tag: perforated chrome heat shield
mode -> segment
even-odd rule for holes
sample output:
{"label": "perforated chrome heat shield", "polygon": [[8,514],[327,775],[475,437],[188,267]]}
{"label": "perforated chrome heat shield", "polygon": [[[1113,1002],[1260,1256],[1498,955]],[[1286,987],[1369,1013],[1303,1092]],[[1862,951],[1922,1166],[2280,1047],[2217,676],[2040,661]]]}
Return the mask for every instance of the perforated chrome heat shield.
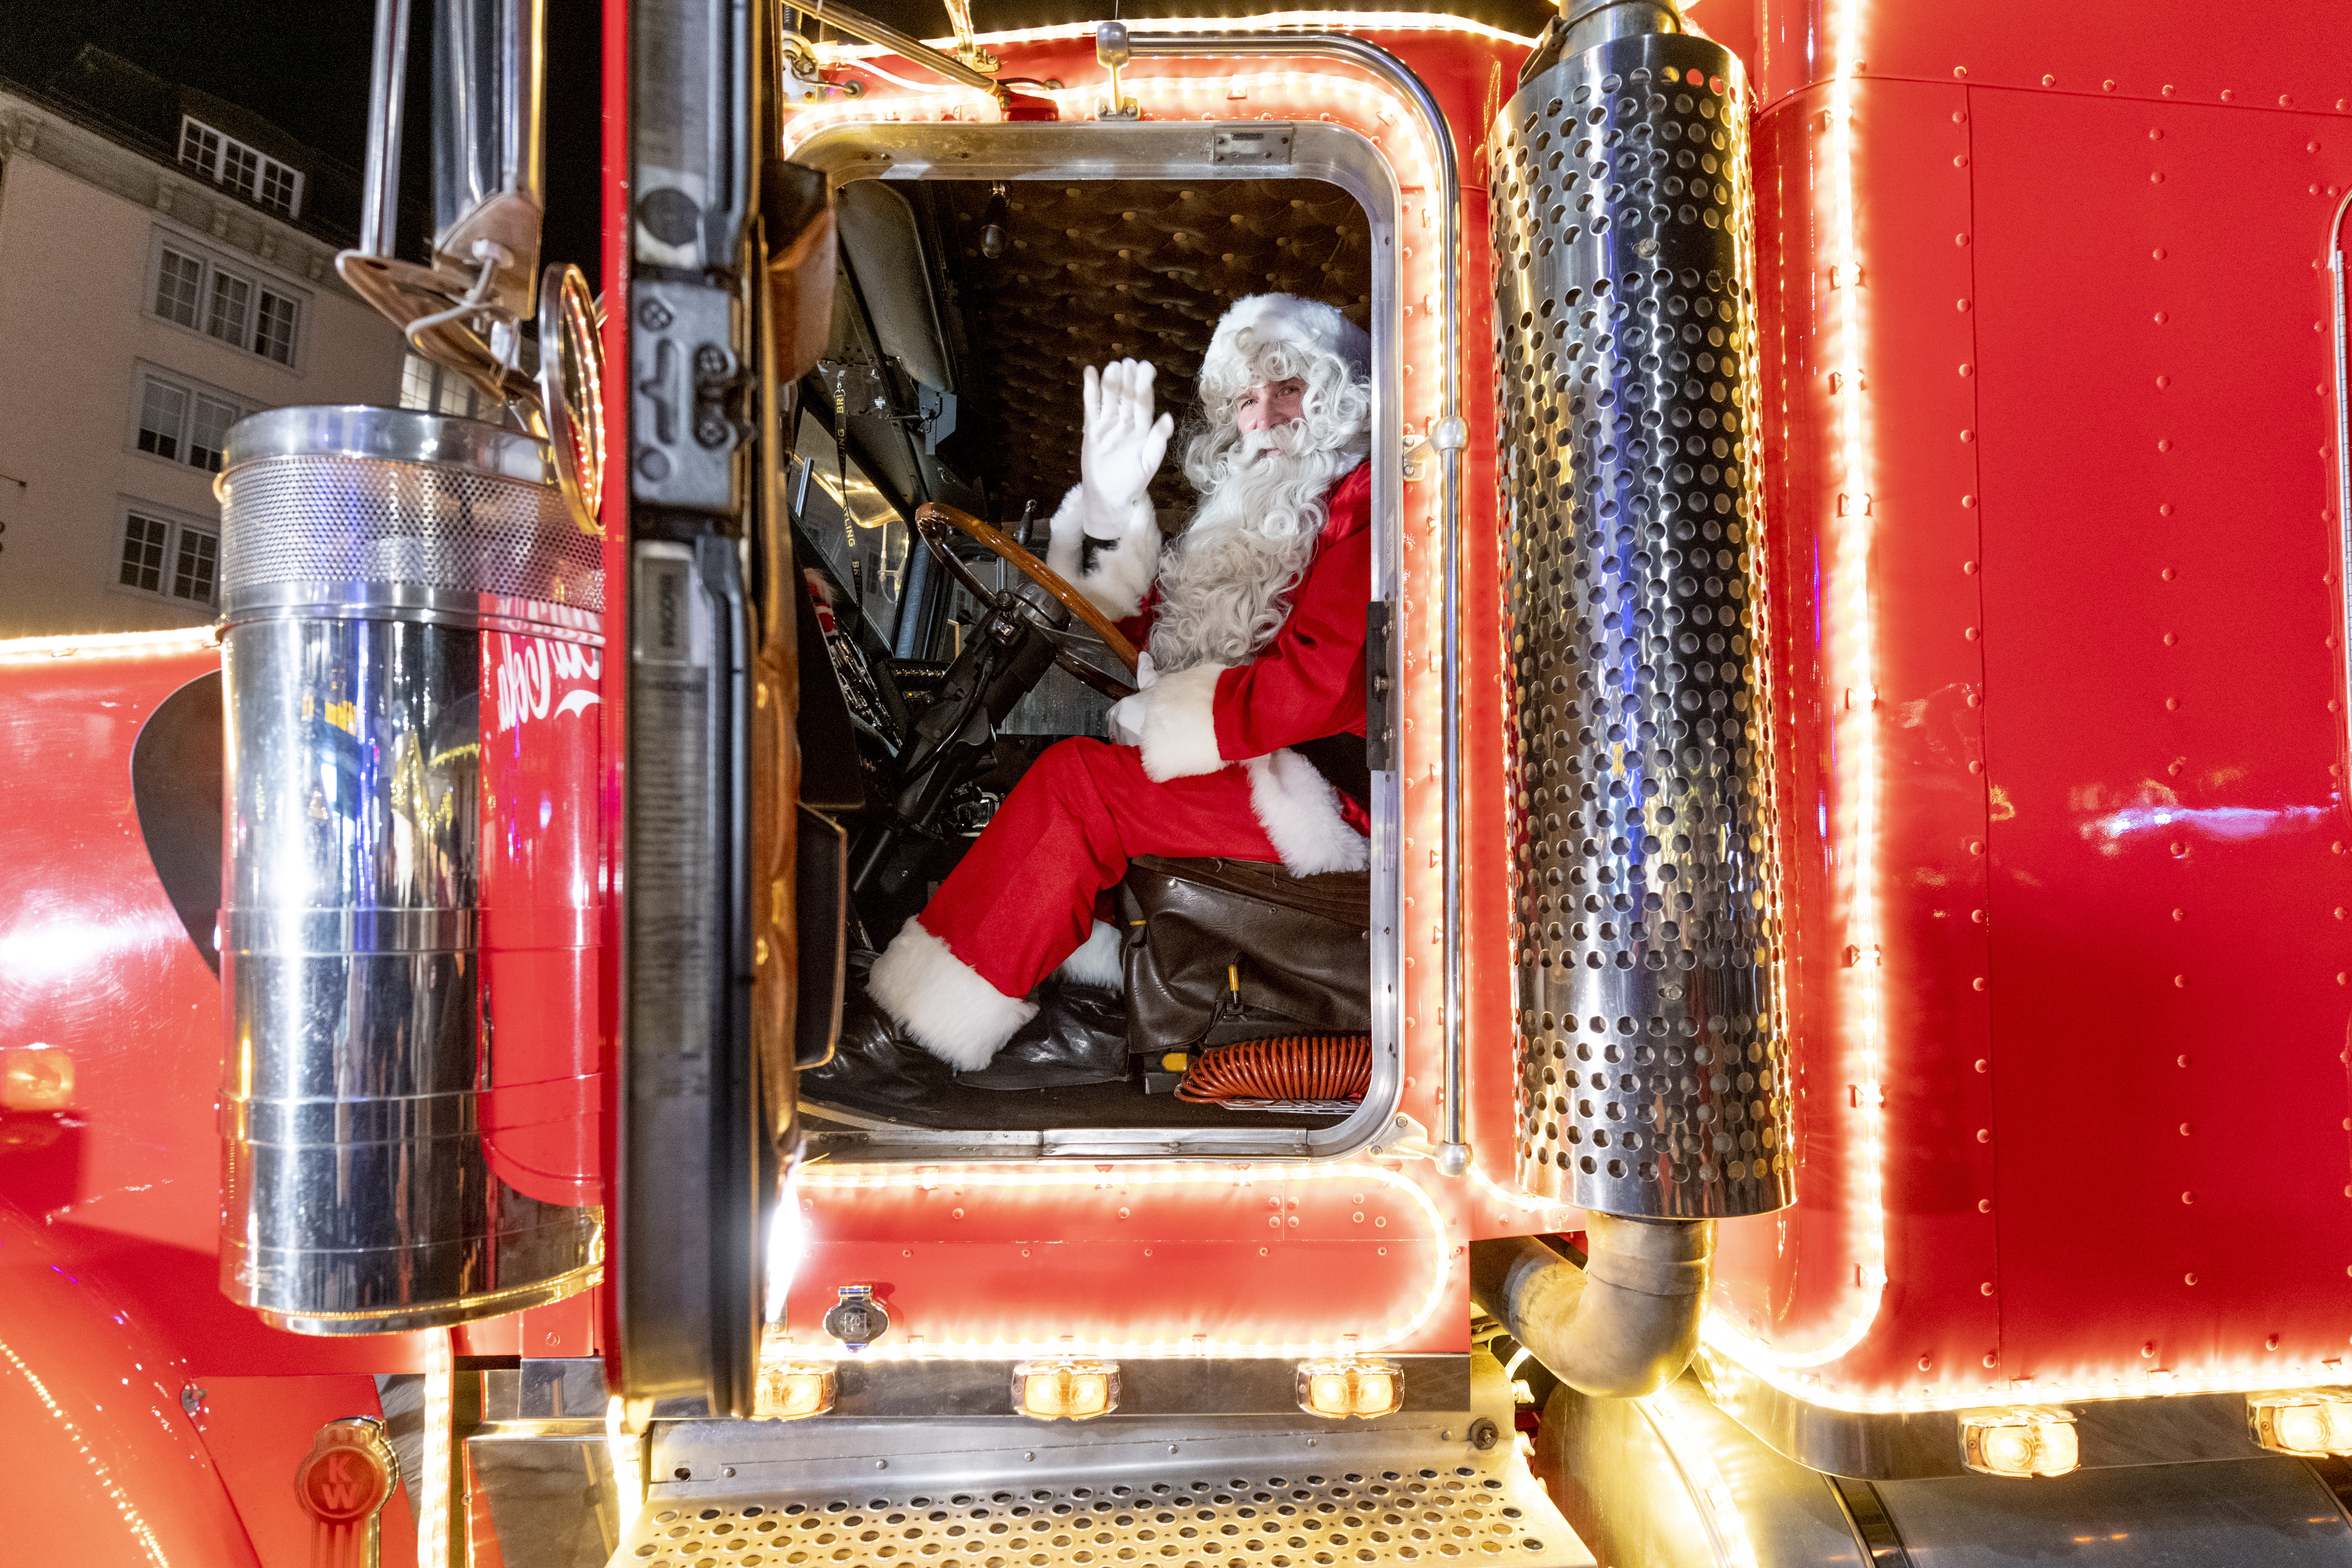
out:
{"label": "perforated chrome heat shield", "polygon": [[[491,1012],[484,968],[482,843],[503,821],[485,785],[485,741],[502,727],[497,693],[485,690],[486,637],[562,648],[556,665],[581,668],[602,607],[598,544],[572,526],[536,443],[478,423],[387,409],[296,407],[253,417],[231,430],[224,480],[223,582],[228,823],[224,916],[223,1290],[278,1326],[323,1334],[402,1331],[536,1305],[585,1285],[594,1268],[598,1229],[593,1211],[528,1195],[499,1177],[484,1151]],[[575,930],[582,910],[535,910]],[[579,937],[540,934],[539,948],[577,947]]]}
{"label": "perforated chrome heat shield", "polygon": [[1529,1189],[1614,1215],[1699,1217],[1767,1213],[1790,1200],[1786,1040],[1779,996],[1769,700],[1757,549],[1754,315],[1748,152],[1738,63],[1719,46],[1684,35],[1621,37],[1564,60],[1521,87],[1496,124],[1492,180],[1502,497],[1507,553],[1519,1178]]}

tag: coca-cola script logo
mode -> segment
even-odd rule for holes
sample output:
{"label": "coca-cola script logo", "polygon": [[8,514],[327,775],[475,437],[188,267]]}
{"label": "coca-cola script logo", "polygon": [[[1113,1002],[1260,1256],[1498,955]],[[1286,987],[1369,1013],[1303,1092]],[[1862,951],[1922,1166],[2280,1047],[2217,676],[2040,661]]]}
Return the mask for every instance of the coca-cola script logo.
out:
{"label": "coca-cola script logo", "polygon": [[500,633],[490,651],[499,733],[527,721],[581,712],[602,700],[596,686],[601,673],[601,649],[564,641]]}

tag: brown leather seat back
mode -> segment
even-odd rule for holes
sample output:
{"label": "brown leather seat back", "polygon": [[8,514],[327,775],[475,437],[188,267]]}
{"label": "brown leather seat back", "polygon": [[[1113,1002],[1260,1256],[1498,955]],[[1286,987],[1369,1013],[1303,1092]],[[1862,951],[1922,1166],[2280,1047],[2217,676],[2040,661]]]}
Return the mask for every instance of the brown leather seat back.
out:
{"label": "brown leather seat back", "polygon": [[1292,1034],[1360,1034],[1370,1031],[1369,874],[1358,871],[1295,878],[1277,864],[1226,859],[1178,859],[1145,856],[1133,861],[1119,890],[1127,937],[1124,958],[1129,1050],[1163,1052]]}

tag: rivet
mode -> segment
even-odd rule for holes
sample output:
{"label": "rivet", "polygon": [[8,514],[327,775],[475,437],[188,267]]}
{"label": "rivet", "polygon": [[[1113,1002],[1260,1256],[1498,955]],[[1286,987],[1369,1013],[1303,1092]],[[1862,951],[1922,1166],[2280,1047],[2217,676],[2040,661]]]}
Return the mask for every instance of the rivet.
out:
{"label": "rivet", "polygon": [[1991,1136],[1990,1129],[1980,1129],[1977,1134],[1977,1141],[1980,1143],[1989,1143]]}
{"label": "rivet", "polygon": [[2112,78],[2103,81],[2103,89],[2112,93],[2116,89],[2116,83]]}
{"label": "rivet", "polygon": [[2184,1054],[2177,1057],[2177,1066],[2185,1068],[2189,1068],[2191,1059],[2189,1055]]}
{"label": "rivet", "polygon": [[2193,1193],[2185,1191],[2181,1194],[2181,1202],[2185,1205],[2193,1204]]}
{"label": "rivet", "polygon": [[2056,79],[2054,74],[2044,74],[2041,79],[2041,85],[2046,88],[2053,86]]}
{"label": "rivet", "polygon": [[1973,575],[1977,570],[1977,563],[1972,560],[1962,562],[1961,568],[1964,574]]}
{"label": "rivet", "polygon": [[1975,1062],[1975,1069],[1979,1074],[1989,1073],[1989,1058],[1978,1058]]}
{"label": "rivet", "polygon": [[2187,1122],[2179,1124],[2179,1131],[2180,1135],[2186,1137],[2191,1135],[2191,1124]]}
{"label": "rivet", "polygon": [[1998,1356],[1996,1352],[1988,1352],[1982,1358],[1982,1364],[1987,1368],[1995,1368],[1998,1364]]}
{"label": "rivet", "polygon": [[1965,363],[1958,366],[1958,373],[1964,377],[1972,374],[1972,365]]}
{"label": "rivet", "polygon": [[2154,314],[2153,321],[2158,324],[2164,324],[2168,319],[2167,313],[2160,310]]}
{"label": "rivet", "polygon": [[2178,638],[2175,633],[2168,631],[2161,636],[2164,646],[2170,647],[2177,645]]}
{"label": "rivet", "polygon": [[[2155,248],[2152,253],[2153,258],[2158,260],[2165,259],[2166,253],[2163,247],[2159,247]],[[2161,384],[2161,377],[2158,384]]]}
{"label": "rivet", "polygon": [[1969,309],[1969,302],[1966,298],[1956,300],[1956,309],[1963,313]]}
{"label": "rivet", "polygon": [[1988,990],[1989,983],[1986,977],[1979,976],[1972,981],[1972,988],[1979,993]]}
{"label": "rivet", "polygon": [[2183,974],[2175,974],[2173,981],[2176,988],[2185,989],[2187,983],[2187,977]]}
{"label": "rivet", "polygon": [[2140,1353],[2144,1359],[2153,1359],[2157,1352],[2157,1343],[2152,1341],[2145,1343],[2141,1349]]}
{"label": "rivet", "polygon": [[1972,508],[1975,504],[1975,497],[1971,494],[1964,494],[1960,500],[1960,504],[1965,508]]}
{"label": "rivet", "polygon": [[2177,698],[2167,697],[2165,703],[2166,710],[2169,711],[2177,711],[2180,705]]}
{"label": "rivet", "polygon": [[1978,1205],[1979,1212],[1990,1215],[1992,1211],[1992,1202],[1989,1199],[1979,1199]]}
{"label": "rivet", "polygon": [[2193,1272],[2184,1275],[2184,1282],[2188,1285],[2192,1287],[2198,1283],[2197,1276]]}
{"label": "rivet", "polygon": [[1919,1371],[1926,1372],[1932,1369],[1933,1363],[1931,1355],[1922,1355],[1917,1359],[1916,1365]]}

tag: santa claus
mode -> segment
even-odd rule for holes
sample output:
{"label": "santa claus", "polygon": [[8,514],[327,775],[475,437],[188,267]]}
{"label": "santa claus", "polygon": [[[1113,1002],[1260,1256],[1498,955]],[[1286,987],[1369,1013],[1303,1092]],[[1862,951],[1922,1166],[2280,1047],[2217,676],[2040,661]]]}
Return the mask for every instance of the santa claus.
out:
{"label": "santa claus", "polygon": [[1052,519],[1048,563],[1146,648],[1134,693],[1109,710],[1110,742],[1067,739],[1040,755],[937,893],[873,962],[862,1005],[854,998],[835,1063],[809,1077],[819,1098],[902,1100],[946,1079],[943,1069],[981,1070],[1038,1012],[1032,993],[1050,975],[1108,988],[1119,984],[1119,938],[1094,911],[1136,855],[1278,861],[1297,875],[1361,868],[1367,864],[1365,639],[1370,563],[1369,339],[1328,304],[1271,293],[1239,300],[1218,324],[1196,381],[1201,421],[1183,442],[1182,468],[1201,500],[1186,530],[1165,547],[1148,491],[1172,433],[1170,416],[1153,414],[1153,365],[1132,360],[1085,371],[1081,478]]}

